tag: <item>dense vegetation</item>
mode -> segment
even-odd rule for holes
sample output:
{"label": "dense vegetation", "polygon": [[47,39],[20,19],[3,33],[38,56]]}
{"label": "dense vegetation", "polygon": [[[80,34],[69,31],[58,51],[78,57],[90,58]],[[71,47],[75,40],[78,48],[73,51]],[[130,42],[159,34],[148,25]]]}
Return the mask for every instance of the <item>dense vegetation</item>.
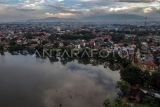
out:
{"label": "dense vegetation", "polygon": [[63,36],[60,37],[64,40],[79,40],[77,39],[85,40],[89,40],[94,38],[95,37],[91,32],[87,31],[78,31],[80,32],[76,32],[73,34],[67,34]]}
{"label": "dense vegetation", "polygon": [[[119,88],[121,92],[117,94],[120,96],[115,100],[116,101],[110,102],[108,99],[104,101],[104,103],[105,107],[160,107],[160,99],[155,97],[151,94],[144,94],[142,98],[143,99],[138,102],[136,102],[136,103],[131,100],[133,95],[131,94],[134,88],[134,90],[137,85],[139,87],[135,90],[141,90],[139,89],[144,88],[149,89],[155,92],[159,92],[160,88],[160,72],[158,72],[158,71],[151,74],[149,74],[149,71],[145,71],[145,72],[141,70],[141,69],[136,66],[132,64],[128,64],[128,65],[123,68],[125,69],[121,69],[121,77],[122,81],[119,81],[117,84],[117,88]],[[135,93],[133,94],[137,95],[139,94]]]}

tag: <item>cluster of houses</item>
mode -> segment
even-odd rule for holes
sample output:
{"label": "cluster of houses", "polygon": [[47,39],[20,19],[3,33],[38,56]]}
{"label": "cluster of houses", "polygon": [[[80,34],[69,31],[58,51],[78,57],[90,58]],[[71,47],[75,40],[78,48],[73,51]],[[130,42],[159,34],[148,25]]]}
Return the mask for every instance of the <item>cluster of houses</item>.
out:
{"label": "cluster of houses", "polygon": [[160,36],[152,36],[154,35],[148,36],[144,36],[136,37],[138,36],[134,34],[125,34],[125,40],[126,40],[130,41],[131,45],[129,45],[129,50],[134,49],[136,49],[136,45],[139,45],[137,44],[133,44],[131,43],[136,43],[137,39],[136,39],[137,37],[139,41],[141,45],[137,51],[133,59],[133,62],[141,68],[142,68],[143,71],[149,71],[153,72],[157,70],[160,67],[158,66],[160,65],[156,64],[155,59],[157,59],[160,63],[160,55],[155,56],[154,53],[156,52],[160,53]]}
{"label": "cluster of houses", "polygon": [[[16,44],[23,45],[27,46],[34,49],[37,46],[41,45],[47,48],[47,47],[51,47],[56,45],[59,48],[63,47],[64,48],[75,48],[80,49],[85,47],[92,48],[100,49],[111,48],[115,50],[119,50],[119,49],[128,51],[130,55],[134,55],[134,51],[137,47],[137,43],[136,45],[134,41],[136,41],[137,35],[135,34],[125,34],[124,32],[124,41],[129,41],[130,43],[126,46],[125,47],[125,42],[122,41],[118,43],[114,43],[112,40],[112,30],[102,28],[90,27],[68,27],[63,26],[43,25],[1,25],[0,28],[0,45],[1,43],[6,51],[9,46],[10,40],[15,40]],[[160,36],[156,36],[150,35],[152,36],[142,36],[138,37],[141,43],[141,48],[137,53],[137,58],[139,63],[142,67],[144,70],[148,70],[153,71],[157,69],[157,65],[155,63],[155,57],[160,60],[160,56],[154,56],[154,52],[160,51]],[[63,37],[68,34],[75,34],[75,32],[79,32],[83,31],[90,32],[93,36],[94,37],[88,40],[83,39],[71,40],[64,40]],[[83,37],[83,33],[79,35]]]}
{"label": "cluster of houses", "polygon": [[142,42],[141,43],[142,47],[141,45],[141,59],[143,66],[144,69],[151,71],[156,71],[154,70],[158,69],[158,65],[156,65],[155,60],[156,59],[158,59],[160,62],[160,56],[155,56],[154,53],[156,52],[160,52],[160,36],[144,36],[146,37],[142,37],[140,38]]}

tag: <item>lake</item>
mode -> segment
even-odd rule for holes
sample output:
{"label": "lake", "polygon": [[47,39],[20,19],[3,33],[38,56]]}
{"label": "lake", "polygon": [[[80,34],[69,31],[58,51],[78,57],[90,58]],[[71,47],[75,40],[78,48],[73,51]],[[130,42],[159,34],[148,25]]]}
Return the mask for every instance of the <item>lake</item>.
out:
{"label": "lake", "polygon": [[112,71],[108,68],[106,68],[102,65],[94,66],[90,64],[84,65],[85,64],[80,64],[77,60],[69,62],[64,65],[59,61],[51,63],[48,59],[44,59],[36,58],[30,55],[22,56],[24,55],[10,55],[9,53],[5,53],[4,57],[0,55],[0,107],[103,107],[103,101],[107,98],[111,99],[115,98],[117,93],[116,84],[119,79],[120,81],[120,75],[118,71]]}

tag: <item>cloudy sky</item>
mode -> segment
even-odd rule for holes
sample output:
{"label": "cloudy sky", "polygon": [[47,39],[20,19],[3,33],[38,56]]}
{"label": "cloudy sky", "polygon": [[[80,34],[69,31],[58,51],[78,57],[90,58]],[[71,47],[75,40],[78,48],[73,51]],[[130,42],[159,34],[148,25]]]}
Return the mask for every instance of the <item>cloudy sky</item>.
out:
{"label": "cloudy sky", "polygon": [[41,19],[49,17],[69,18],[92,17],[105,15],[112,14],[133,14],[137,15],[146,16],[159,19],[160,13],[160,0],[0,0],[0,22],[13,21],[25,20],[32,19]]}

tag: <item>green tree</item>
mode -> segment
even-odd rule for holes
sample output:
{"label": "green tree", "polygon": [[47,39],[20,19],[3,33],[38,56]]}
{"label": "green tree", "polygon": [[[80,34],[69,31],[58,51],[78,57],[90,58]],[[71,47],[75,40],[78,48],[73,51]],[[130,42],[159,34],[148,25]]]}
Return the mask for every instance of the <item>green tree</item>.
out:
{"label": "green tree", "polygon": [[0,52],[3,52],[4,50],[3,46],[0,42]]}
{"label": "green tree", "polygon": [[106,99],[103,104],[105,107],[110,107],[110,103],[109,99]]}
{"label": "green tree", "polygon": [[124,96],[128,96],[130,92],[131,87],[129,83],[125,81],[118,81],[117,83],[117,87],[121,90]]}
{"label": "green tree", "polygon": [[154,89],[159,90],[160,90],[160,72],[154,72],[151,77],[151,84]]}
{"label": "green tree", "polygon": [[141,69],[133,65],[130,65],[128,66],[122,70],[121,70],[120,74],[121,72],[121,78],[125,81],[126,81],[132,85],[137,84],[142,84],[143,82],[142,73]]}
{"label": "green tree", "polygon": [[112,35],[112,40],[117,43],[123,40],[124,40],[125,36],[123,33],[115,33],[115,31]]}
{"label": "green tree", "polygon": [[142,72],[142,79],[144,84],[143,85],[147,88],[151,87],[150,86],[151,80],[151,76],[149,72],[150,71],[144,71],[146,72]]}

